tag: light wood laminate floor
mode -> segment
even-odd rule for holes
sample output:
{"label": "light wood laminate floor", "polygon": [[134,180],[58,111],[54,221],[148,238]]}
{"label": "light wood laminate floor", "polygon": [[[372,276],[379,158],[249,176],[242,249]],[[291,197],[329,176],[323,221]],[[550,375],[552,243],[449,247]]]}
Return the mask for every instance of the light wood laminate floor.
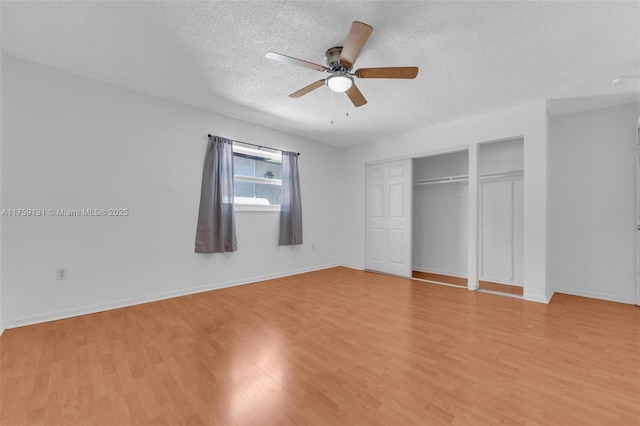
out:
{"label": "light wood laminate floor", "polygon": [[336,268],[254,284],[219,290],[6,331],[1,338],[1,377],[0,424],[5,425],[176,425],[180,424],[235,425],[369,425],[450,424],[639,425],[640,417],[640,307],[557,294],[549,305],[343,268]]}
{"label": "light wood laminate floor", "polygon": [[478,284],[480,289],[489,290],[497,292],[510,294],[519,296],[523,296],[524,290],[523,292],[523,287],[519,286],[512,285],[508,285],[486,281],[481,280]]}
{"label": "light wood laminate floor", "polygon": [[431,281],[438,283],[443,283],[467,288],[468,283],[467,278],[456,277],[447,275],[418,271],[412,271],[412,277],[424,280]]}

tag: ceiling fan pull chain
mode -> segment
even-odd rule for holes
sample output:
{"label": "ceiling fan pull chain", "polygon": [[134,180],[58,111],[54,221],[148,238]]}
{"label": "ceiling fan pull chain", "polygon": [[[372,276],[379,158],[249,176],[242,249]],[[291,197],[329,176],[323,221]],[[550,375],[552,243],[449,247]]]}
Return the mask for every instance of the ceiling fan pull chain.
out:
{"label": "ceiling fan pull chain", "polygon": [[331,112],[331,118],[330,122],[333,126],[334,122],[335,109],[334,102],[334,93],[335,92],[331,91],[331,101],[332,105]]}

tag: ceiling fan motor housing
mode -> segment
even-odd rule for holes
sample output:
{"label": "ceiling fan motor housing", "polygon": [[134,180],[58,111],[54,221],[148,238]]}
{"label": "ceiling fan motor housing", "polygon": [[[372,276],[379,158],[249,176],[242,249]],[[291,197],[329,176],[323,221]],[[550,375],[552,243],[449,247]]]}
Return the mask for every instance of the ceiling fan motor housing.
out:
{"label": "ceiling fan motor housing", "polygon": [[325,54],[325,60],[327,65],[331,70],[332,73],[346,73],[350,72],[351,67],[347,67],[343,66],[340,62],[340,58],[343,47],[338,45],[337,47],[333,47],[327,50]]}

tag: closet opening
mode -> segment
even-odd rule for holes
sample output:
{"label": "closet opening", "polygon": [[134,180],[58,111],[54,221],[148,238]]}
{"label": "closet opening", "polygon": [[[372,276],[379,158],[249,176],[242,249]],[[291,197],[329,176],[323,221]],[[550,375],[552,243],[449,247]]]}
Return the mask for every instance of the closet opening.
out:
{"label": "closet opening", "polygon": [[468,286],[468,221],[469,187],[469,151],[463,150],[413,159],[413,177],[412,278],[464,288]]}
{"label": "closet opening", "polygon": [[478,145],[478,265],[479,291],[498,293],[519,297],[523,297],[524,233],[524,140],[520,138],[502,141],[482,143]]}

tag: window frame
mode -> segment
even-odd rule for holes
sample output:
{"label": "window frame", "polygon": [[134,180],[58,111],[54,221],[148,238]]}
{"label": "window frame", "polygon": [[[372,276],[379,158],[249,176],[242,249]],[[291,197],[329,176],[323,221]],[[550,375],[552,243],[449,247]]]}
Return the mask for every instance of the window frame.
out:
{"label": "window frame", "polygon": [[[258,149],[246,144],[239,142],[234,142],[233,147],[233,153],[235,158],[236,153],[253,156],[255,160],[263,157],[265,162],[275,164],[282,164],[282,155],[280,151],[261,147]],[[262,204],[242,203],[236,202],[236,198],[234,193],[234,211],[239,212],[280,212],[281,208],[281,204]],[[255,183],[271,185],[282,187],[282,179],[272,179],[254,176],[241,175],[237,174],[234,167],[234,187],[236,182],[240,182]],[[279,162],[272,162],[266,161],[268,158],[275,160],[279,156]]]}

